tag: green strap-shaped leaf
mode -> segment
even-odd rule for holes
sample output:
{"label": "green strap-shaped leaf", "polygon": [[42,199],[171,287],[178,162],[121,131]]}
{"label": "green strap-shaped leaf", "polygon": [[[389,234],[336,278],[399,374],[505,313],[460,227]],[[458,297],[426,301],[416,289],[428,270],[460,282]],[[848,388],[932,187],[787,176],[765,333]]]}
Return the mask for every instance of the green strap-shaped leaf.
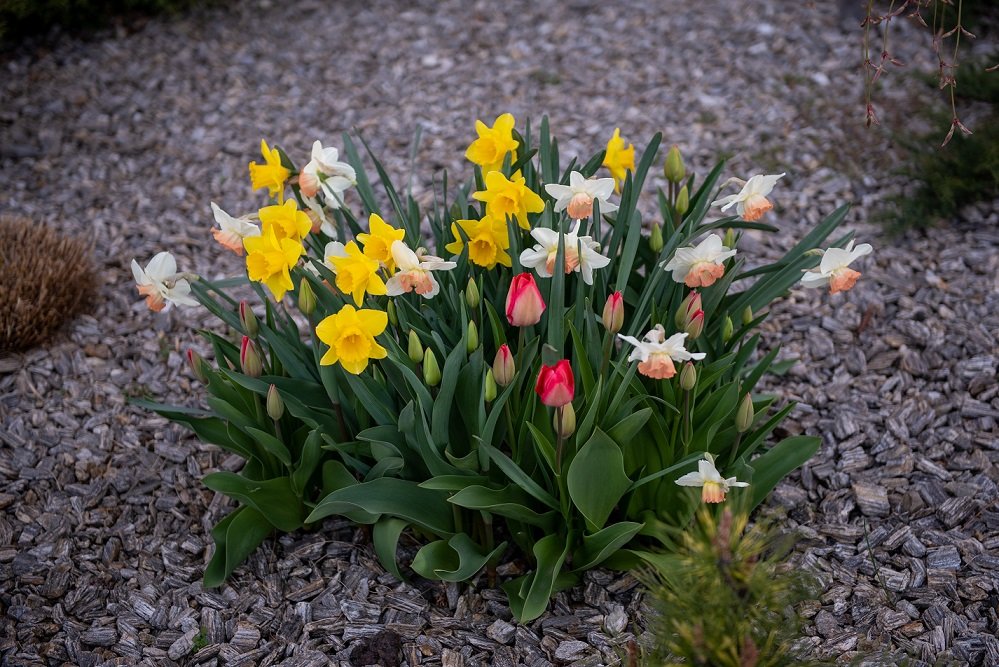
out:
{"label": "green strap-shaped leaf", "polygon": [[821,439],[813,436],[793,436],[783,440],[766,452],[749,463],[753,471],[752,479],[748,490],[751,494],[751,509],[759,505],[784,477],[811,458],[817,451],[821,443]]}
{"label": "green strap-shaped leaf", "polygon": [[465,581],[481,569],[486,563],[505,549],[505,541],[489,552],[484,552],[466,533],[459,533],[446,541],[441,540],[430,543],[421,548],[414,558],[411,566],[414,571],[428,579],[456,582]]}
{"label": "green strap-shaped leaf", "polygon": [[573,559],[574,571],[584,571],[597,566],[626,544],[644,527],[645,523],[627,522],[621,522],[610,525],[591,535],[585,535],[582,539],[582,545],[575,554]]}
{"label": "green strap-shaped leaf", "polygon": [[606,434],[598,428],[573,458],[568,471],[567,484],[570,497],[575,505],[594,529],[601,529],[617,503],[632,484],[625,471],[623,457],[620,447]]}
{"label": "green strap-shaped leaf", "polygon": [[482,441],[479,446],[484,448],[489,456],[509,479],[528,493],[553,509],[558,510],[560,505],[556,499],[536,482],[514,462],[504,454],[486,442]]}
{"label": "green strap-shaped leaf", "polygon": [[333,491],[321,500],[307,519],[310,523],[332,515],[343,514],[358,509],[371,514],[394,516],[419,525],[439,535],[449,535],[454,532],[453,517],[445,492],[422,488],[416,482],[387,477],[383,477]]}
{"label": "green strap-shaped leaf", "polygon": [[205,476],[203,482],[208,488],[233,498],[251,507],[265,517],[275,527],[287,533],[296,530],[302,526],[303,505],[302,499],[293,491],[289,476],[260,481],[252,480],[231,472],[217,472]]}
{"label": "green strap-shaped leaf", "polygon": [[403,530],[410,524],[406,521],[395,517],[383,517],[374,524],[372,530],[372,540],[375,553],[384,568],[400,580],[406,580],[399,568],[396,556],[398,541]]}
{"label": "green strap-shaped leaf", "polygon": [[215,552],[204,573],[204,586],[209,589],[221,585],[240,564],[273,532],[274,528],[261,514],[250,507],[244,506],[231,513],[216,525],[212,532],[216,545]]}
{"label": "green strap-shaped leaf", "polygon": [[499,489],[477,485],[468,486],[454,494],[449,500],[453,504],[470,509],[485,510],[495,514],[538,526],[547,531],[555,530],[559,515],[554,511],[549,511],[542,514],[530,508],[533,498],[514,485],[508,485]]}
{"label": "green strap-shaped leaf", "polygon": [[550,598],[555,590],[560,573],[569,549],[564,536],[555,533],[544,537],[535,543],[533,549],[537,568],[534,572],[505,583],[502,587],[509,597],[510,607],[516,619],[521,623],[527,623],[539,617],[546,609]]}

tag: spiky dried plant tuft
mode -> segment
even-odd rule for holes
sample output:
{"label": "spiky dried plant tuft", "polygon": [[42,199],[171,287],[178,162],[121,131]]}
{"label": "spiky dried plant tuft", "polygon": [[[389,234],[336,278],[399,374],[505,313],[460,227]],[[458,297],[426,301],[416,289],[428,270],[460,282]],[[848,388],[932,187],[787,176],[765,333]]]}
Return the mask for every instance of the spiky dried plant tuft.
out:
{"label": "spiky dried plant tuft", "polygon": [[26,349],[44,342],[92,301],[96,285],[91,249],[81,240],[63,235],[48,227],[20,216],[0,215],[0,351],[13,351]]}

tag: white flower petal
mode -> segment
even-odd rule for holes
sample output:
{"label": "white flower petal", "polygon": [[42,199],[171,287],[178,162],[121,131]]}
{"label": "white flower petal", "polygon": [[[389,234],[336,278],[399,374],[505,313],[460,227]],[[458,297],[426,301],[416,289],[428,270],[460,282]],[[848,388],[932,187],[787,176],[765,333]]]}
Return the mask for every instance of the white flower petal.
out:
{"label": "white flower petal", "polygon": [[675,481],[676,484],[681,486],[696,487],[702,487],[706,481],[700,473],[692,472],[682,476]]}

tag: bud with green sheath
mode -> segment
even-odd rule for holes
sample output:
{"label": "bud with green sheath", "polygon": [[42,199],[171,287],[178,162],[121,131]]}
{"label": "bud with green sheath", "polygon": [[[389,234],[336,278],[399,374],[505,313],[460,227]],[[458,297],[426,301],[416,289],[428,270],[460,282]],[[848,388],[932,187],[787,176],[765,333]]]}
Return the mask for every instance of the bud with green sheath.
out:
{"label": "bud with green sheath", "polygon": [[268,390],[266,398],[266,410],[268,415],[272,420],[277,421],[281,419],[284,413],[284,406],[283,401],[275,385],[271,384]]}
{"label": "bud with green sheath", "polygon": [[430,387],[435,387],[440,383],[442,378],[441,371],[436,358],[432,350],[427,348],[424,355],[423,362],[423,374],[425,383]]}
{"label": "bud with green sheath", "polygon": [[688,361],[683,368],[680,374],[679,382],[682,389],[686,391],[691,391],[696,385],[697,377],[697,373],[693,363]]}
{"label": "bud with green sheath", "polygon": [[257,337],[259,330],[258,322],[252,310],[245,300],[240,302],[239,307],[239,318],[244,335],[252,339]]}
{"label": "bud with green sheath", "polygon": [[308,317],[315,311],[316,305],[316,295],[308,280],[302,279],[299,286],[298,303],[299,310]]}
{"label": "bud with green sheath", "polygon": [[724,342],[728,342],[732,337],[734,333],[734,327],[732,319],[727,314],[723,322],[721,335]]}
{"label": "bud with green sheath", "polygon": [[671,183],[679,183],[685,179],[686,175],[685,167],[683,161],[680,151],[677,145],[673,145],[668,151],[664,168],[664,175]]}
{"label": "bud with green sheath", "polygon": [[664,246],[664,241],[661,226],[657,223],[655,223],[652,228],[649,240],[650,249],[655,253],[661,252]]}
{"label": "bud with green sheath", "polygon": [[736,428],[738,433],[743,433],[750,428],[754,420],[755,416],[753,404],[751,397],[748,393],[744,397],[737,410],[735,421]]}
{"label": "bud with green sheath", "polygon": [[560,438],[568,438],[576,431],[576,415],[571,402],[564,405],[561,409],[562,416],[561,423],[561,431],[559,427],[558,409],[553,416],[553,429]]}
{"label": "bud with green sheath", "polygon": [[466,303],[470,309],[474,309],[478,308],[481,298],[477,285],[474,279],[470,279],[468,283],[464,294]]}
{"label": "bud with green sheath", "polygon": [[675,205],[675,210],[680,217],[684,216],[689,209],[689,192],[687,187],[685,184],[678,193]]}
{"label": "bud with green sheath", "polygon": [[415,331],[410,330],[408,341],[408,355],[410,359],[414,364],[418,364],[423,361],[424,355],[423,347],[419,338]]}
{"label": "bud with green sheath", "polygon": [[466,350],[468,354],[472,354],[479,346],[479,338],[476,323],[470,320],[468,324],[467,333]]}
{"label": "bud with green sheath", "polygon": [[498,389],[492,369],[490,367],[486,373],[484,391],[484,401],[489,402],[494,401],[497,395]]}

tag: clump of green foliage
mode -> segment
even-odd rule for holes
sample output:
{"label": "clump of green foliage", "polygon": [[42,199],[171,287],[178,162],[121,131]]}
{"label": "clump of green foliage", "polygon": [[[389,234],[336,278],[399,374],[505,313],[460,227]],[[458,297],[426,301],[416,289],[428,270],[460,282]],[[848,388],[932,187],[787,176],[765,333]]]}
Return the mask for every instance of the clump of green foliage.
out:
{"label": "clump of green foliage", "polygon": [[93,29],[111,24],[115,19],[181,11],[195,6],[207,4],[206,0],[0,0],[0,48],[12,47],[25,37],[42,33],[57,25],[66,30]]}
{"label": "clump of green foliage", "polygon": [[648,621],[657,641],[644,660],[645,665],[684,665],[696,667],[751,667],[816,666],[830,664],[809,659],[796,647],[801,622],[794,610],[797,604],[816,596],[818,583],[804,571],[790,568],[786,559],[794,540],[776,533],[774,527],[760,523],[747,528],[747,513],[726,508],[721,513],[703,508],[686,531],[676,533],[676,550],[661,557],[654,570],[647,571],[642,578],[649,590],[649,600],[656,613]]}
{"label": "clump of green foliage", "polygon": [[914,189],[894,201],[886,218],[891,228],[898,232],[906,228],[931,226],[941,219],[954,218],[963,206],[999,197],[999,72],[986,72],[986,63],[999,60],[999,53],[986,61],[962,65],[958,76],[961,86],[958,91],[963,98],[987,106],[987,112],[973,124],[973,134],[967,135],[957,131],[945,147],[938,147],[937,127],[948,117],[946,112],[929,111],[926,116],[934,130],[916,137],[900,139],[910,156],[908,164],[900,169],[900,173],[916,181]]}

